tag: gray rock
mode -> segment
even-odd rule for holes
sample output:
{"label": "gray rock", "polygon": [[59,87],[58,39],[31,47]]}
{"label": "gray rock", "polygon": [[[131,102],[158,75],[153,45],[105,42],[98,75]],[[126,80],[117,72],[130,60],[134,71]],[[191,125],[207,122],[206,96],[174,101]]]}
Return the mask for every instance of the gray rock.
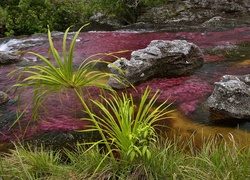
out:
{"label": "gray rock", "polygon": [[[199,47],[192,43],[188,43],[187,41],[183,40],[176,40],[172,41],[162,40],[153,40],[146,48],[131,52],[131,59],[129,60],[122,58],[109,65],[110,73],[117,74],[125,78],[127,80],[120,79],[125,84],[122,84],[114,78],[109,78],[108,84],[112,87],[116,89],[121,89],[129,85],[129,83],[134,85],[145,81],[152,78],[166,78],[183,76],[193,72],[196,69],[201,67],[204,62],[203,58],[203,54]],[[123,74],[115,67],[119,67],[124,73]]]}
{"label": "gray rock", "polygon": [[10,100],[9,96],[5,93],[1,91],[0,92],[0,105],[2,105],[6,103]]}
{"label": "gray rock", "polygon": [[3,51],[0,51],[0,65],[2,65],[16,63],[22,60],[22,57],[21,59],[20,55],[15,54],[15,53]]}
{"label": "gray rock", "polygon": [[164,4],[145,10],[145,12],[138,17],[138,22],[145,23],[152,23],[156,25],[165,24],[159,27],[163,29],[167,26],[174,26],[178,29],[178,25],[180,29],[181,28],[185,27],[189,29],[192,27],[194,28],[217,29],[226,29],[230,27],[237,27],[249,23],[250,1],[248,0],[187,0],[177,1],[171,0]]}
{"label": "gray rock", "polygon": [[90,17],[90,19],[89,19],[91,23],[95,23],[95,27],[98,24],[103,25],[107,25],[115,27],[117,27],[121,26],[117,19],[113,18],[115,17],[108,16],[102,13],[99,12]]}
{"label": "gray rock", "polygon": [[227,117],[233,118],[235,119],[250,120],[250,74],[242,76],[226,75],[224,75],[220,80],[220,82],[215,82],[215,87],[213,92],[211,96],[208,98],[207,103],[209,107],[211,110],[224,115]]}

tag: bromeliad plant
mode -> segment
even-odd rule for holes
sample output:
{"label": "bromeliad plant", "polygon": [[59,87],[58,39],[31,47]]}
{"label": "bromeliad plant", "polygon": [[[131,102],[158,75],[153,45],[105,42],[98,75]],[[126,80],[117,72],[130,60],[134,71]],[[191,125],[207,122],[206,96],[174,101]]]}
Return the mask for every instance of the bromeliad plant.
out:
{"label": "bromeliad plant", "polygon": [[[24,73],[27,77],[20,82],[14,85],[14,87],[21,88],[31,87],[34,89],[33,108],[33,119],[37,119],[39,108],[43,106],[44,101],[53,94],[65,90],[72,89],[78,98],[84,102],[80,102],[86,107],[84,107],[90,114],[90,110],[87,106],[81,94],[83,88],[87,89],[89,87],[93,86],[108,90],[113,91],[113,89],[101,80],[107,78],[111,76],[116,78],[116,75],[107,72],[95,71],[94,68],[97,63],[109,63],[99,60],[89,60],[92,56],[86,59],[80,64],[76,70],[73,69],[74,50],[77,38],[82,28],[83,28],[89,24],[86,24],[79,29],[74,36],[70,45],[68,52],[67,51],[67,36],[70,28],[66,29],[63,39],[62,58],[59,53],[55,48],[52,40],[52,36],[50,31],[48,28],[48,36],[50,47],[50,51],[52,54],[55,61],[55,64],[54,64],[42,55],[32,52],[28,52],[34,55],[41,59],[45,65],[39,65],[29,66],[21,69],[21,74],[18,79],[19,81]],[[109,56],[113,56],[115,55],[109,54],[103,54]],[[97,56],[101,54],[96,54]]]}
{"label": "bromeliad plant", "polygon": [[157,140],[156,126],[160,126],[160,121],[165,120],[170,117],[169,114],[173,110],[168,110],[170,105],[167,100],[156,107],[156,103],[160,95],[160,90],[156,91],[151,97],[151,91],[149,87],[147,87],[144,92],[141,96],[139,104],[135,104],[135,103],[131,94],[122,93],[120,97],[116,92],[112,93],[109,98],[102,96],[101,97],[104,102],[103,104],[99,101],[92,100],[93,103],[99,107],[100,111],[99,115],[94,113],[94,119],[88,119],[93,122],[93,124],[95,120],[98,124],[98,126],[93,126],[88,130],[93,131],[93,130],[97,131],[99,127],[102,127],[108,141],[111,145],[113,150],[117,152],[121,158],[132,162],[135,158],[140,157],[150,159],[151,156],[150,147],[154,146]]}

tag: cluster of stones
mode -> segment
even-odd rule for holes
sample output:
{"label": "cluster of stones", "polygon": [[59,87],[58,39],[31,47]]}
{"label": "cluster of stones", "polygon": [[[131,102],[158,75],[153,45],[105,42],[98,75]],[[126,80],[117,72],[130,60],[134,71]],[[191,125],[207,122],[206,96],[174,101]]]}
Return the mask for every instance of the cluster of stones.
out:
{"label": "cluster of stones", "polygon": [[[146,48],[135,51],[132,52],[130,61],[124,58],[119,59],[109,66],[110,72],[119,75],[120,79],[118,80],[112,77],[108,80],[108,84],[115,89],[121,89],[144,82],[152,78],[167,78],[184,76],[193,72],[204,64],[203,54],[199,47],[192,43],[182,40],[167,41],[165,40],[153,40]],[[220,82],[215,82],[215,87],[212,95],[208,98],[207,103],[211,111],[224,115],[229,119],[250,120],[250,75],[240,76],[226,75],[221,78]]]}

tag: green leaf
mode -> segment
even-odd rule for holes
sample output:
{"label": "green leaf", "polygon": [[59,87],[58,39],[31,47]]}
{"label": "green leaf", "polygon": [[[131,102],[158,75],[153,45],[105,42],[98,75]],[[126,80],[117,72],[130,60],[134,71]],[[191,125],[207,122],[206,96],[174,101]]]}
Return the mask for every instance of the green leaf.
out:
{"label": "green leaf", "polygon": [[136,154],[133,150],[130,154],[130,161],[132,162],[134,159],[136,155]]}
{"label": "green leaf", "polygon": [[146,150],[147,159],[150,159],[151,157],[151,151],[150,153],[149,149]]}

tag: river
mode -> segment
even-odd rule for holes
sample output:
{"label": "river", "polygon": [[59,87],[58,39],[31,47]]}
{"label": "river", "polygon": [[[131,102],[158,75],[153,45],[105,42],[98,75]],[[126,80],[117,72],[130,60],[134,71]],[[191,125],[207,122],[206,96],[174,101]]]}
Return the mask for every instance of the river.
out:
{"label": "river", "polygon": [[[216,124],[212,115],[206,105],[206,99],[213,93],[214,82],[219,81],[220,77],[226,74],[240,75],[249,74],[250,70],[250,27],[243,27],[229,30],[217,31],[165,32],[129,31],[96,31],[82,32],[78,38],[75,50],[74,60],[75,66],[81,63],[85,58],[97,53],[103,53],[116,52],[120,50],[128,50],[132,51],[144,48],[149,44],[151,40],[172,40],[179,39],[194,43],[200,47],[204,53],[205,64],[191,75],[177,78],[171,78],[153,79],[137,86],[136,89],[143,89],[149,85],[154,93],[159,88],[162,92],[160,101],[170,98],[169,100],[177,110],[172,114],[173,118],[165,120],[168,125],[179,135],[189,137],[194,135],[197,141],[201,141],[202,135],[209,136],[216,136],[219,134],[227,138],[230,132],[239,139],[247,139],[250,135],[250,124],[249,122]],[[72,97],[66,98],[61,103],[56,95],[47,101],[48,108],[47,112],[43,114],[43,121],[32,123],[29,118],[32,107],[28,107],[25,112],[26,116],[18,123],[9,130],[9,125],[16,120],[14,115],[18,106],[12,103],[2,107],[1,123],[1,132],[0,141],[4,143],[17,139],[31,139],[35,136],[49,132],[69,132],[85,128],[86,123],[80,120],[81,110],[79,103]],[[24,53],[22,56],[27,60],[16,64],[1,66],[0,77],[0,90],[5,91],[11,86],[16,83],[16,77],[6,76],[10,71],[27,65],[40,63],[40,60],[26,52],[30,51],[39,53],[52,60],[51,55],[48,54],[49,46],[46,35],[41,34],[26,37],[6,38],[0,40],[0,51],[20,51]],[[32,89],[27,89],[23,94],[20,100],[20,108],[25,109],[27,103],[32,102]],[[53,37],[54,43],[56,48],[61,52],[62,33],[54,32]],[[118,55],[129,59],[131,52]],[[13,99],[17,99],[12,90],[9,94]],[[139,98],[139,94],[135,94],[131,88],[127,90]],[[98,92],[93,89],[93,95],[98,95]],[[7,119],[6,116],[10,116],[10,122],[6,123]],[[72,38],[73,33],[68,37],[69,43]],[[114,61],[115,59],[106,58],[109,61]],[[24,128],[29,124],[28,129]],[[250,137],[247,143],[250,144]]]}

